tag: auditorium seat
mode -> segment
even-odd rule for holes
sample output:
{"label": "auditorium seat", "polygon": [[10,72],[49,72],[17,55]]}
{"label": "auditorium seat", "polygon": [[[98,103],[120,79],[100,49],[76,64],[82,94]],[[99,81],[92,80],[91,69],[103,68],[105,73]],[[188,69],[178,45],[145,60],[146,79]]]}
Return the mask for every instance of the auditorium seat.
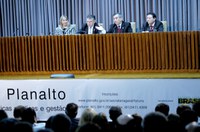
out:
{"label": "auditorium seat", "polygon": [[71,26],[75,27],[75,31],[77,27],[76,24],[71,24]]}

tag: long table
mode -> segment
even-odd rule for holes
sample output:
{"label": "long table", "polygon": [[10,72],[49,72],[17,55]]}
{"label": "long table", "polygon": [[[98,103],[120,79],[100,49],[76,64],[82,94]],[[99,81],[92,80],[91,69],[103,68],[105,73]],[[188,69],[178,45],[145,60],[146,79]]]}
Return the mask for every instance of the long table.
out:
{"label": "long table", "polygon": [[148,33],[113,34],[85,35],[48,36],[30,36],[8,37],[0,37],[0,73],[31,73],[59,72],[57,71],[75,73],[112,72],[129,72],[129,73],[138,71],[142,72],[157,71],[161,72],[163,71],[182,72],[199,71],[199,57],[200,31],[183,31],[181,32],[170,32]]}

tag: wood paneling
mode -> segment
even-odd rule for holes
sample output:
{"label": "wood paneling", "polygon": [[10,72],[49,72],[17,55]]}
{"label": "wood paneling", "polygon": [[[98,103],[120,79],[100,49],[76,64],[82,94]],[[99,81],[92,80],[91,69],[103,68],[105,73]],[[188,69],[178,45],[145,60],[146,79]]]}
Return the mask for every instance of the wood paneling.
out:
{"label": "wood paneling", "polygon": [[41,72],[64,71],[74,71],[78,72],[85,71],[91,71],[95,72],[102,71],[128,71],[132,72],[137,71],[163,71],[161,70],[175,71],[179,72],[181,70],[187,71],[194,70],[199,70],[199,56],[200,32],[196,31],[189,31],[185,32],[168,32],[146,33],[120,34],[80,35],[56,36],[35,36],[13,37],[0,37],[0,73],[9,72],[34,72],[36,73]]}

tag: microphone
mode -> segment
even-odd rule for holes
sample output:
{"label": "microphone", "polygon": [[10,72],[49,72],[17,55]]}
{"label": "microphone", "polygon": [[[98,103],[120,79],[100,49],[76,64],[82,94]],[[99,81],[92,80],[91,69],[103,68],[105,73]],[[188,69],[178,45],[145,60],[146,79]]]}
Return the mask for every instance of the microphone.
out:
{"label": "microphone", "polygon": [[79,34],[85,34],[86,32],[87,31],[80,30],[76,33]]}

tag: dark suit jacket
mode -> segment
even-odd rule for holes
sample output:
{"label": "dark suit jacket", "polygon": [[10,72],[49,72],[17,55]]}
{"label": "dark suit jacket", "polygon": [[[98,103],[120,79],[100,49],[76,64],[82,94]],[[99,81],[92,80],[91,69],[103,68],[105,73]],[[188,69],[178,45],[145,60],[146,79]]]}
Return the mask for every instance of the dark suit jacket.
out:
{"label": "dark suit jacket", "polygon": [[[84,24],[83,27],[82,27],[80,32],[82,32],[84,34],[88,34],[88,28],[87,24]],[[94,23],[93,32],[93,34],[99,34],[101,32],[94,27],[99,25],[97,23]]]}
{"label": "dark suit jacket", "polygon": [[[157,20],[155,20],[155,24],[154,27],[153,32],[158,32],[156,31],[161,32],[163,31],[163,23],[161,21]],[[150,31],[150,28],[148,23],[146,22],[143,24],[142,31]]]}
{"label": "dark suit jacket", "polygon": [[[121,25],[122,33],[132,33],[132,28],[130,23],[129,22],[125,22],[123,20]],[[117,33],[117,25],[115,24],[111,24],[109,30],[108,29],[107,33]]]}

